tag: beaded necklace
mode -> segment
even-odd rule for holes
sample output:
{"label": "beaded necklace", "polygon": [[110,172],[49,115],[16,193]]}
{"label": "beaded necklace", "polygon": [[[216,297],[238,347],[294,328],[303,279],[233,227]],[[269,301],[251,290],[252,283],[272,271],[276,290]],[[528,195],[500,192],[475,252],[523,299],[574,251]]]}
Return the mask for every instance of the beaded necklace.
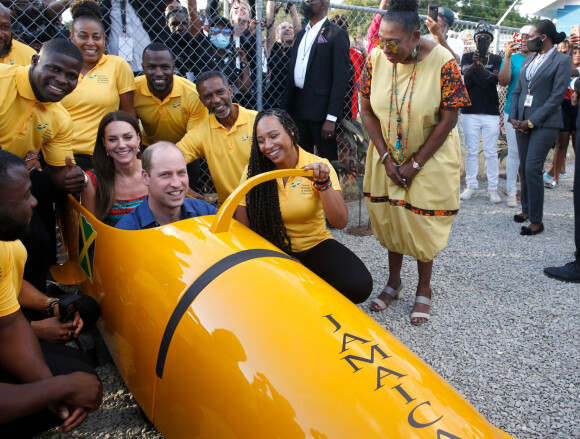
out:
{"label": "beaded necklace", "polygon": [[[392,75],[392,79],[390,99],[389,118],[387,133],[387,145],[391,151],[388,157],[392,157],[395,152],[399,151],[399,158],[398,163],[391,160],[397,167],[401,166],[404,160],[407,149],[410,126],[410,112],[412,96],[415,82],[417,66],[419,56],[420,44],[412,72],[399,108],[398,101],[396,71],[396,64],[393,64]],[[401,120],[401,114],[409,87],[411,87],[408,100],[407,113],[407,128],[404,148],[401,147],[401,141],[403,138]],[[390,133],[391,119],[393,107],[393,91],[394,91],[397,128],[397,139],[394,146],[390,143]]]}

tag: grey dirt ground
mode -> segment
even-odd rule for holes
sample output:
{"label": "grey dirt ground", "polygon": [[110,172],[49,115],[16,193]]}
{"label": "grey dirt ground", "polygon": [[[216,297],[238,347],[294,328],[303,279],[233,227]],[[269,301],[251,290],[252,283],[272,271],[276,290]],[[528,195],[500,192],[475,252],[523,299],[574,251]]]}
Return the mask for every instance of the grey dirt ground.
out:
{"label": "grey dirt ground", "polygon": [[[485,195],[462,203],[461,209],[451,231],[448,246],[435,260],[432,285],[434,292],[433,316],[429,323],[420,327],[410,326],[409,319],[417,280],[416,263],[410,258],[405,258],[403,269],[405,297],[380,313],[370,313],[368,302],[360,307],[409,347],[454,387],[491,422],[519,439],[580,438],[580,374],[577,369],[580,364],[580,305],[580,284],[568,284],[544,277],[542,270],[547,265],[561,265],[572,260],[574,251],[572,194],[573,166],[568,164],[568,176],[556,190],[546,190],[544,220],[546,231],[538,236],[524,237],[519,235],[520,225],[513,222],[513,216],[519,209],[508,208],[505,203],[492,206]],[[140,417],[138,408],[109,359],[98,370],[104,382],[106,395],[102,408],[73,433],[63,437],[86,438],[160,438],[160,434]],[[341,231],[333,231],[334,236],[356,252],[368,266],[375,282],[374,298],[387,281],[387,253],[372,236],[356,237]],[[349,203],[351,220],[349,227],[358,226],[358,202]],[[500,191],[505,190],[505,180],[500,180]],[[45,439],[58,436],[48,433],[40,437]],[[363,213],[363,225],[367,222],[366,209]]]}

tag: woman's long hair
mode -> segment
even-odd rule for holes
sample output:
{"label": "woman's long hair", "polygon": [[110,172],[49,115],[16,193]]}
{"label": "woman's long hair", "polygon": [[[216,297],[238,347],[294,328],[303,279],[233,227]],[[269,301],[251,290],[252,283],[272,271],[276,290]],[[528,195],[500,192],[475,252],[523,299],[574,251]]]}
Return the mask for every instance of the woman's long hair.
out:
{"label": "woman's long hair", "polygon": [[[292,250],[291,241],[283,221],[281,213],[276,180],[271,180],[254,187],[248,194],[246,207],[251,229],[288,254]],[[271,109],[259,112],[256,117],[253,129],[253,133],[250,158],[248,168],[248,178],[276,169],[274,163],[260,151],[257,140],[257,126],[260,120],[265,117],[276,117],[285,131],[291,138],[293,147],[298,147],[298,129],[290,116],[286,111],[279,109]]]}
{"label": "woman's long hair", "polygon": [[130,115],[122,111],[111,112],[104,116],[99,125],[96,142],[93,154],[93,165],[98,181],[96,189],[95,210],[95,216],[102,221],[107,217],[111,210],[115,199],[115,164],[113,159],[108,155],[104,143],[105,129],[110,123],[119,121],[126,122],[132,126],[136,134],[140,135],[139,125],[135,119]]}

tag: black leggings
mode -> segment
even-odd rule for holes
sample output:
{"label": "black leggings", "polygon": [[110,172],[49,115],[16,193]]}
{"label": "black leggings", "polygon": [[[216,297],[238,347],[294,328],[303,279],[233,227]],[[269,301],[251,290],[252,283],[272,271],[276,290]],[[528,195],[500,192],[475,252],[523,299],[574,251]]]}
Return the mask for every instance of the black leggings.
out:
{"label": "black leggings", "polygon": [[291,255],[297,259],[308,268],[327,282],[354,303],[363,303],[370,295],[373,288],[373,281],[370,273],[362,261],[349,249],[334,239],[327,239],[318,244],[314,247],[306,251],[291,253]]}

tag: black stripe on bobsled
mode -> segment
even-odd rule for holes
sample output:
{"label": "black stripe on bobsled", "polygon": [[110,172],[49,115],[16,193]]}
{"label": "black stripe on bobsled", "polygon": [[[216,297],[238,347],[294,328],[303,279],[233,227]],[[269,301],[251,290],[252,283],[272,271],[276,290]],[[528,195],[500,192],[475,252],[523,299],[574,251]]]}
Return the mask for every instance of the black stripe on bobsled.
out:
{"label": "black stripe on bobsled", "polygon": [[239,252],[226,257],[217,262],[209,268],[197,278],[182,297],[172,314],[165,329],[160,345],[156,367],[156,373],[159,378],[162,378],[167,354],[173,335],[181,319],[191,304],[206,286],[223,273],[231,268],[244,262],[253,259],[268,257],[283,258],[294,260],[293,258],[283,253],[277,251],[262,249],[253,249]]}

